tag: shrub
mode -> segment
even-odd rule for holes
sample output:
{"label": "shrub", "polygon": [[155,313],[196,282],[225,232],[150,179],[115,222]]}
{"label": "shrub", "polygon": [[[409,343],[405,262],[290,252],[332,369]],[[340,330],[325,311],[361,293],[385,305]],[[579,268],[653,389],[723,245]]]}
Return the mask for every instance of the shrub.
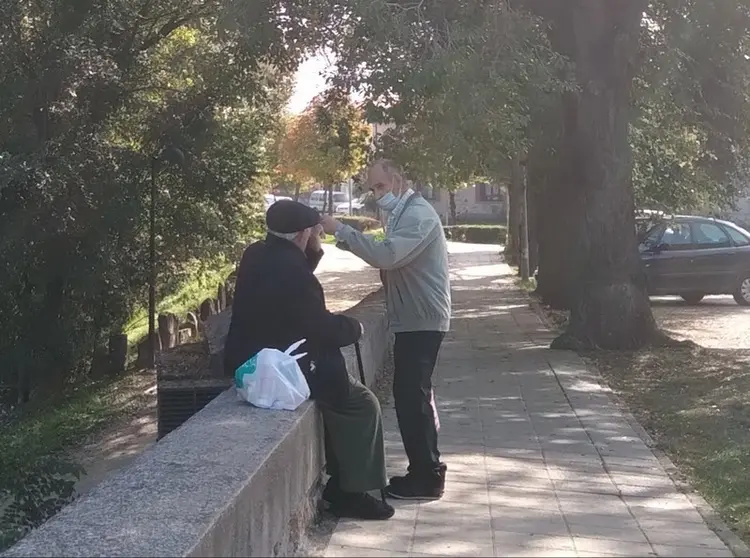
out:
{"label": "shrub", "polygon": [[29,456],[21,452],[20,454],[4,455],[0,469],[0,502],[4,505],[0,517],[0,551],[5,550],[33,529],[38,527],[75,499],[75,484],[83,472],[82,468],[70,460],[60,455],[43,455]]}
{"label": "shrub", "polygon": [[460,242],[483,244],[502,244],[506,242],[506,228],[501,225],[486,225],[482,226],[476,225],[459,225],[455,226],[448,226],[444,227],[446,238],[453,241]]}
{"label": "shrub", "polygon": [[376,219],[364,216],[344,216],[338,218],[339,221],[356,229],[361,232],[369,231],[381,228],[381,223]]}

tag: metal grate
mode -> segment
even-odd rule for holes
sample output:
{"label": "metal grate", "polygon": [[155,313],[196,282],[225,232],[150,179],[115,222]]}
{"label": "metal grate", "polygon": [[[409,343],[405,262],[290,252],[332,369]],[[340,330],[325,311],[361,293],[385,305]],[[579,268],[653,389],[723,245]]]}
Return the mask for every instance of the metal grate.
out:
{"label": "metal grate", "polygon": [[221,393],[228,388],[225,386],[195,387],[185,386],[169,388],[160,385],[157,394],[158,416],[158,439],[162,438],[181,425],[200,410]]}

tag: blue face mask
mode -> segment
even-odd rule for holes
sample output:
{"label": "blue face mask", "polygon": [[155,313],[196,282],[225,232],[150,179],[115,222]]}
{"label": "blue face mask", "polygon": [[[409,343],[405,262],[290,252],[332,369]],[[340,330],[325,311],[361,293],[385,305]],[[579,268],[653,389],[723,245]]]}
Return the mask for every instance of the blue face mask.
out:
{"label": "blue face mask", "polygon": [[387,192],[387,193],[377,200],[376,199],[376,204],[382,209],[389,212],[394,210],[398,204],[399,198],[395,196],[392,192]]}

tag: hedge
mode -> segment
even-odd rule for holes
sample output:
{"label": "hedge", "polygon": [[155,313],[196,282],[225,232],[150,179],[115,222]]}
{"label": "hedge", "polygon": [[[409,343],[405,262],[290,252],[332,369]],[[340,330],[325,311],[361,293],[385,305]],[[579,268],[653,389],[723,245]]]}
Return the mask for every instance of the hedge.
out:
{"label": "hedge", "polygon": [[482,244],[505,244],[507,237],[506,227],[501,225],[456,225],[454,226],[445,226],[444,229],[446,238],[453,241],[460,242]]}

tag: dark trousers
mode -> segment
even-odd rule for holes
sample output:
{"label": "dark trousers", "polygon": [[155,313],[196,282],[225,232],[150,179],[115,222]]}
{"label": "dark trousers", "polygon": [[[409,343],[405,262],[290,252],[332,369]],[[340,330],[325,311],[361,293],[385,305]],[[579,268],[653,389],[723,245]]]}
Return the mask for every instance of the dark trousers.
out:
{"label": "dark trousers", "polygon": [[398,422],[404,446],[409,462],[409,472],[417,474],[434,471],[439,467],[440,459],[438,448],[438,438],[435,418],[431,403],[432,377],[441,344],[445,334],[437,331],[395,333],[394,358],[395,369],[393,390]]}

